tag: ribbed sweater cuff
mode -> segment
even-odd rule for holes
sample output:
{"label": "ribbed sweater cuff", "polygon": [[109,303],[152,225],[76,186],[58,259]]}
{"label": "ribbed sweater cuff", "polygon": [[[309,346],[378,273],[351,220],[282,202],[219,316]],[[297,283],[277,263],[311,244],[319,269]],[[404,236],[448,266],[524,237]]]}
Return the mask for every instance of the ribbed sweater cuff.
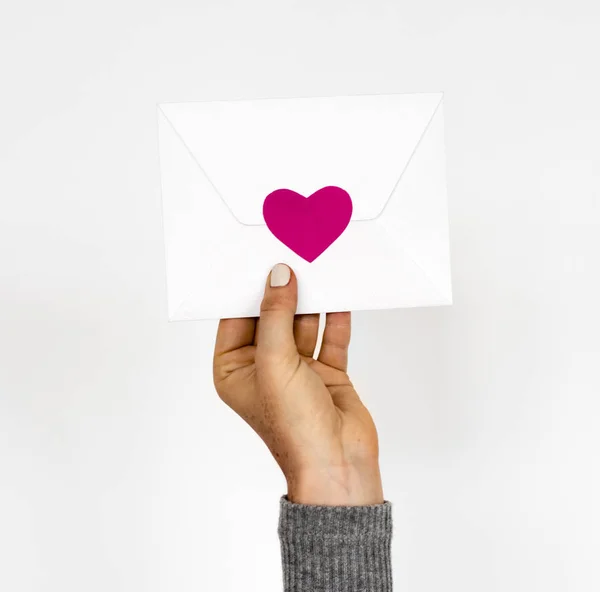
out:
{"label": "ribbed sweater cuff", "polygon": [[281,544],[285,592],[392,592],[391,557],[392,516],[390,503],[385,501],[382,505],[349,507],[312,506],[291,503],[284,496],[280,503],[279,535]]}

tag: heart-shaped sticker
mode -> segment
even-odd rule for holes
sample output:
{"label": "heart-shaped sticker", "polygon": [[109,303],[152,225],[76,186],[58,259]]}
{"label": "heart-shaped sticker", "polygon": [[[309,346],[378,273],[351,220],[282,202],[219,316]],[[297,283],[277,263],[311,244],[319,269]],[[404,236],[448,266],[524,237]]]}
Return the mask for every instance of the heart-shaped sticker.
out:
{"label": "heart-shaped sticker", "polygon": [[307,197],[288,189],[279,189],[272,192],[265,198],[263,206],[263,215],[267,226],[274,236],[299,256],[309,262],[313,262],[338,239],[348,226],[352,215],[352,201],[347,191],[335,186],[327,186]]}

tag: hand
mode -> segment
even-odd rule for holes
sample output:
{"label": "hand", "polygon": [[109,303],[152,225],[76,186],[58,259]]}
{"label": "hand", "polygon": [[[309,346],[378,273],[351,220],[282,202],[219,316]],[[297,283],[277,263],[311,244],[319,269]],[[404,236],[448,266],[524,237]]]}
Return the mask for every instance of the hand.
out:
{"label": "hand", "polygon": [[267,445],[286,477],[289,501],[302,504],[340,506],[380,504],[384,502],[378,459],[378,441],[376,429],[370,414],[360,400],[346,372],[350,331],[350,313],[328,313],[321,349],[317,361],[313,357],[318,336],[319,314],[295,316],[297,304],[297,279],[289,267],[280,264],[274,267],[267,281],[259,319],[225,319],[220,322],[214,356],[214,381],[219,396],[254,429]]}

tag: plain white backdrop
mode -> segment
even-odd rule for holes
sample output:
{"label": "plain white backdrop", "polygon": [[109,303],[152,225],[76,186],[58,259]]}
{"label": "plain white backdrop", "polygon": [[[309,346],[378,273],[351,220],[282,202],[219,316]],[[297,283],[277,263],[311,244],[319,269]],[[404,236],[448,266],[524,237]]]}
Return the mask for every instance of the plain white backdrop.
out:
{"label": "plain white backdrop", "polygon": [[188,592],[200,590],[281,590],[276,522],[284,481],[260,440],[216,398],[210,377],[215,322],[167,323],[156,129],[156,103],[166,101],[367,93],[444,91],[454,297],[453,308],[357,313],[350,372],[380,429],[385,496],[395,503],[394,565],[396,589],[411,592],[463,591],[584,592],[600,589],[600,480],[598,456],[600,449],[600,73],[600,10],[596,1],[546,2],[529,0],[432,2],[309,0],[156,2],[127,0],[91,4],[76,1],[3,3],[0,15],[0,589],[10,592]]}

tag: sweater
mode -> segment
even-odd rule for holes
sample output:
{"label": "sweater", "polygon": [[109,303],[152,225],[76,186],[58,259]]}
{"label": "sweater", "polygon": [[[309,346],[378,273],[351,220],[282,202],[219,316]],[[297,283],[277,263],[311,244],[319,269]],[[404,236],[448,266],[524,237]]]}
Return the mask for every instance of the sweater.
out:
{"label": "sweater", "polygon": [[280,514],[278,531],[281,547],[284,587],[284,592],[392,592],[391,556],[392,517],[390,503],[385,501],[382,505],[346,507],[314,506],[290,503],[285,496],[280,499]]}

